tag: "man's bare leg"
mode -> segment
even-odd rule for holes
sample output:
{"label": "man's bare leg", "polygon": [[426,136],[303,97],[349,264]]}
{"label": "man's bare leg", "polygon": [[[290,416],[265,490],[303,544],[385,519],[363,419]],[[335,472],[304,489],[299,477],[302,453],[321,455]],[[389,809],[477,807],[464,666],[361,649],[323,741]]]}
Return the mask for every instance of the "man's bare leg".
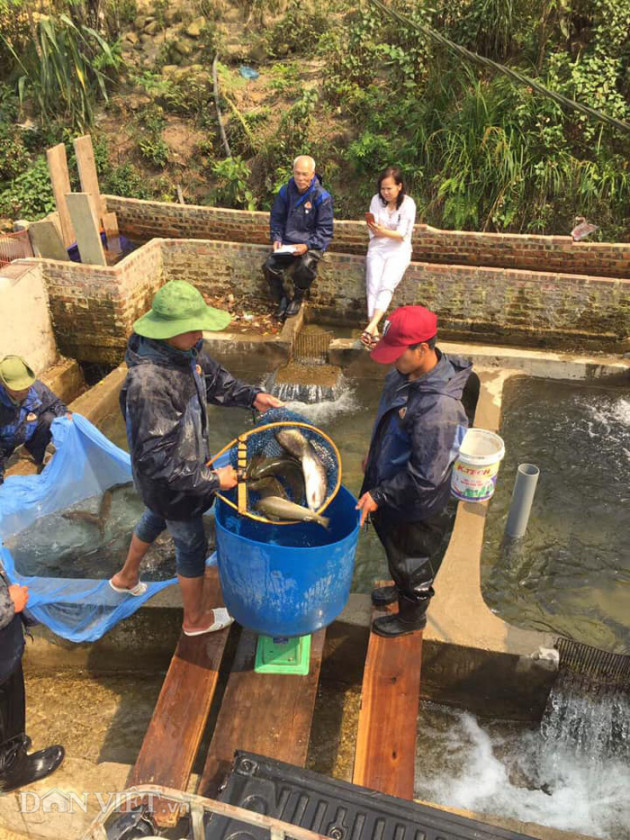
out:
{"label": "man's bare leg", "polygon": [[139,570],[142,560],[152,544],[140,540],[135,533],[132,536],[130,545],[126,559],[123,568],[111,578],[111,582],[118,587],[128,589],[132,589],[139,581]]}
{"label": "man's bare leg", "polygon": [[206,626],[214,621],[214,614],[212,609],[205,606],[204,591],[204,576],[192,578],[178,575],[178,580],[181,590],[184,610],[183,625],[186,630],[193,630]]}

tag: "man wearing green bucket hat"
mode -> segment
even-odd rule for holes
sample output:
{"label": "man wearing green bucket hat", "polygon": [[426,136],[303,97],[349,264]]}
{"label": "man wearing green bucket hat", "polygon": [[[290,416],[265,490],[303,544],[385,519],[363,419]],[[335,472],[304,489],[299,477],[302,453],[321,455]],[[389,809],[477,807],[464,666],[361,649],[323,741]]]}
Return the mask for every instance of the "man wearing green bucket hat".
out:
{"label": "man wearing green bucket hat", "polygon": [[8,355],[0,360],[0,484],[3,483],[5,465],[6,461],[16,448],[23,444],[38,465],[43,464],[46,448],[51,440],[51,425],[53,420],[66,414],[68,409],[59,398],[43,383],[37,379],[33,371],[24,359],[16,355]]}
{"label": "man wearing green bucket hat", "polygon": [[134,531],[124,568],[110,579],[111,588],[122,594],[137,596],[146,591],[146,585],[138,581],[140,564],[150,545],[167,528],[175,543],[176,566],[184,607],[183,631],[186,635],[195,636],[221,629],[233,621],[225,609],[207,609],[203,601],[203,585],[207,544],[201,515],[212,505],[216,490],[232,489],[237,483],[235,470],[230,466],[214,469],[206,466],[209,456],[207,441],[207,404],[253,408],[262,412],[282,404],[278,399],[235,378],[207,354],[203,347],[202,332],[223,330],[231,320],[229,314],[207,306],[200,292],[191,284],[176,280],[168,283],[157,292],[150,311],[135,322],[126,355],[129,370],[121,391],[120,404],[126,424],[134,481],[147,508]]}
{"label": "man wearing green bucket hat", "polygon": [[422,306],[405,306],[394,311],[385,325],[382,338],[370,354],[375,362],[395,365],[386,377],[368,454],[365,460],[365,476],[357,508],[361,510],[361,525],[369,514],[385,551],[394,585],[378,588],[371,595],[376,607],[398,602],[399,612],[375,619],[371,629],[380,636],[394,637],[425,628],[427,607],[434,593],[432,585],[442,560],[444,539],[450,523],[447,507],[449,501],[451,472],[468,424],[462,396],[473,369],[469,361],[455,357],[448,357],[437,348],[437,315]]}

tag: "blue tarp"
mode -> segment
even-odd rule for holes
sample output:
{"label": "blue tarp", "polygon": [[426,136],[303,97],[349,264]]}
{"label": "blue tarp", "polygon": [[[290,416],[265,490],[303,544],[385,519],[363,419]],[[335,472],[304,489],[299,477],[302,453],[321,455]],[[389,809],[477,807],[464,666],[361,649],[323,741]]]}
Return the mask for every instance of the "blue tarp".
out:
{"label": "blue tarp", "polygon": [[56,419],[52,426],[53,439],[57,452],[41,475],[8,477],[0,488],[0,560],[10,582],[28,586],[30,594],[28,608],[35,618],[59,635],[74,642],[94,641],[106,633],[120,621],[128,617],[157,592],[176,582],[176,577],[165,581],[149,582],[145,595],[134,597],[115,593],[106,580],[80,578],[38,577],[23,576],[16,568],[12,555],[4,543],[12,536],[32,525],[37,519],[63,509],[84,499],[100,494],[113,485],[132,480],[129,455],[114,445],[85,418],[74,413],[72,421],[64,417]]}

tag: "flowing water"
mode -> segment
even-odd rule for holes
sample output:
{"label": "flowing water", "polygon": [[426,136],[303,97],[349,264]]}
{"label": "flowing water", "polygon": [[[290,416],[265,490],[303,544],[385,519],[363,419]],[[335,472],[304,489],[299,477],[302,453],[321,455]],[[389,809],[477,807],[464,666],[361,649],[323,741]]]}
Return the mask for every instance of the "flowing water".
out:
{"label": "flowing water", "polygon": [[[522,378],[505,386],[501,431],[507,449],[486,525],[482,572],[484,595],[489,605],[507,621],[521,626],[554,631],[583,643],[619,653],[630,652],[630,430],[630,392],[626,389]],[[524,462],[535,463],[541,471],[527,534],[521,541],[506,542],[502,539],[517,465]]]}
{"label": "flowing water", "polygon": [[[133,529],[145,507],[131,484],[113,487],[107,494],[110,498],[104,509],[104,495],[89,497],[69,507],[38,519],[34,524],[4,540],[4,544],[12,554],[18,572],[25,576],[103,579],[109,578],[123,566]],[[166,580],[174,576],[174,546],[168,533],[164,532],[152,545],[143,562],[143,579],[150,581]],[[206,525],[211,545],[214,541],[212,522],[206,517]]]}
{"label": "flowing water", "polygon": [[628,760],[630,707],[627,694],[593,694],[591,689],[562,681],[553,691],[543,724],[535,728],[499,720],[481,721],[469,713],[423,702],[419,717],[419,734],[416,767],[415,796],[425,801],[484,814],[510,818],[610,840],[630,840],[630,810],[627,803],[630,786],[630,764]]}

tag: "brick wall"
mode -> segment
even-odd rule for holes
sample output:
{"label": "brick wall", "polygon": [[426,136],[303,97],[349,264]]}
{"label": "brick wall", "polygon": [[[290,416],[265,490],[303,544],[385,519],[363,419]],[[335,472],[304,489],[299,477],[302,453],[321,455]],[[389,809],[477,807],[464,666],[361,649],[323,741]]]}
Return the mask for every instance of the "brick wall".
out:
{"label": "brick wall", "polygon": [[[394,304],[424,304],[438,311],[442,336],[511,343],[579,348],[594,342],[596,347],[617,347],[630,333],[630,280],[464,266],[412,263],[394,298]],[[47,285],[54,328],[60,352],[77,360],[110,363],[120,362],[134,320],[149,308],[153,295],[163,283],[174,278],[190,281],[206,294],[268,294],[260,267],[267,253],[267,246],[204,240],[155,239],[111,268],[47,260],[35,260]],[[360,326],[366,322],[366,311],[363,256],[329,253],[320,265],[320,274],[311,292],[310,312],[322,323],[343,323]]]}
{"label": "brick wall", "polygon": [[[572,347],[603,343],[614,347],[630,334],[630,280],[477,267],[412,263],[394,298],[393,305],[422,304],[438,311],[443,336],[471,338],[506,343],[541,344]],[[267,250],[265,246],[236,243],[186,240],[163,241],[164,279],[180,278],[193,283],[206,293],[225,294],[229,292],[263,295],[267,293],[261,269]],[[319,276],[311,291],[310,308],[315,318],[323,322],[364,325],[366,317],[364,257],[329,253],[320,265]]]}
{"label": "brick wall", "polygon": [[120,362],[133,321],[149,307],[154,293],[162,284],[162,253],[160,240],[156,240],[134,252],[114,267],[102,267],[44,259],[39,260],[48,289],[51,313],[58,346],[63,354],[80,360],[115,364]]}
{"label": "brick wall", "polygon": [[[574,243],[570,237],[487,233],[455,231],[422,231],[415,229],[413,261],[511,268],[537,271],[617,277],[630,277],[630,243]],[[107,196],[107,209],[117,213],[121,230],[129,236],[145,241],[153,236],[220,240],[268,245],[268,213],[145,201]],[[336,221],[331,251],[364,255],[367,245],[367,230],[364,222]]]}

